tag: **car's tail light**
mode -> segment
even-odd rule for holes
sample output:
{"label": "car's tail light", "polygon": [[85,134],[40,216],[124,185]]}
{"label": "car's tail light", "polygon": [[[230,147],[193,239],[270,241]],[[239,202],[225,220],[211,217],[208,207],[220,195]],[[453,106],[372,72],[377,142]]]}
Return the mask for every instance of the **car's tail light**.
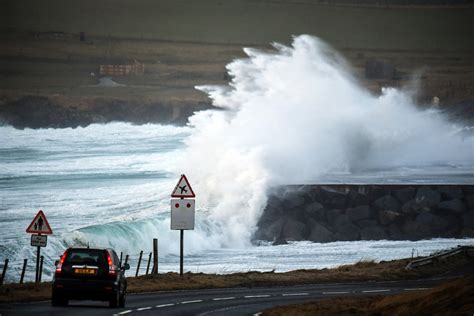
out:
{"label": "car's tail light", "polygon": [[113,263],[112,258],[109,252],[107,250],[107,258],[109,270],[109,276],[116,276],[117,272]]}
{"label": "car's tail light", "polygon": [[66,258],[67,254],[67,249],[62,256],[61,256],[59,261],[56,267],[56,273],[58,274],[62,272],[62,266]]}

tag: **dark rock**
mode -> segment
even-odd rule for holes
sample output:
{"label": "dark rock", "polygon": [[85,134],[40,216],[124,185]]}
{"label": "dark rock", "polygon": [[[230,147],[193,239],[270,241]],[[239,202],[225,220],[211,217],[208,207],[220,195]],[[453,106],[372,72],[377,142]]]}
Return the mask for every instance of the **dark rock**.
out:
{"label": "dark rock", "polygon": [[336,224],[337,219],[344,213],[340,210],[334,209],[330,210],[329,209],[326,213],[327,223],[328,221],[329,225],[333,227],[337,225]]}
{"label": "dark rock", "polygon": [[470,211],[470,212],[463,214],[462,218],[463,222],[463,226],[466,227],[470,228],[474,228],[474,211]]}
{"label": "dark rock", "polygon": [[378,216],[379,222],[383,225],[387,225],[395,221],[401,217],[401,214],[397,212],[386,210],[382,210],[378,212]]}
{"label": "dark rock", "polygon": [[321,224],[313,220],[311,220],[311,230],[309,235],[308,240],[315,242],[330,242],[335,240],[335,238],[334,233],[327,228]]}
{"label": "dark rock", "polygon": [[291,218],[288,218],[288,219],[284,225],[281,232],[281,237],[285,239],[286,240],[294,240],[296,241],[305,240],[307,235],[306,226],[305,224],[301,222]]}
{"label": "dark rock", "polygon": [[441,194],[441,198],[444,200],[462,199],[463,197],[463,193],[461,187],[453,185],[449,185],[451,186],[441,186],[437,188],[437,191]]}
{"label": "dark rock", "polygon": [[346,214],[342,214],[337,217],[336,217],[334,222],[332,226],[337,229],[338,227],[342,226],[349,225],[353,224],[348,215]]}
{"label": "dark rock", "polygon": [[342,209],[345,208],[348,195],[348,192],[342,191],[343,190],[338,190],[335,188],[327,186],[322,186],[320,190],[320,195],[323,201],[319,201],[327,207],[330,208]]}
{"label": "dark rock", "polygon": [[306,201],[304,196],[295,192],[287,192],[285,195],[284,203],[283,204],[283,208],[291,210],[304,207]]}
{"label": "dark rock", "polygon": [[381,227],[365,227],[367,228],[362,228],[360,232],[360,238],[363,240],[378,240],[387,239],[387,234],[383,228]]}
{"label": "dark rock", "polygon": [[362,220],[358,222],[357,221],[357,226],[361,228],[370,227],[378,227],[379,225],[377,221],[373,219],[365,219],[367,220]]}
{"label": "dark rock", "polygon": [[387,229],[387,233],[388,233],[391,239],[399,240],[406,239],[407,239],[406,235],[402,233],[401,229],[399,224],[393,223],[389,225]]}
{"label": "dark rock", "polygon": [[474,211],[474,195],[470,195],[466,197],[466,201],[467,207],[469,211]]}
{"label": "dark rock", "polygon": [[[351,190],[348,195],[347,200],[347,206],[353,208],[351,207],[356,207],[362,205],[366,205],[370,204],[370,200],[367,194],[364,190],[360,190],[356,191],[355,190]],[[364,187],[360,186],[359,189]]]}
{"label": "dark rock", "polygon": [[427,238],[438,237],[442,236],[445,231],[449,228],[449,224],[446,220],[441,217],[428,212],[422,212],[416,217],[415,221],[409,221],[403,226],[403,230],[407,235],[408,238],[413,239]]}
{"label": "dark rock", "polygon": [[402,207],[402,212],[410,214],[411,213],[417,213],[421,210],[421,206],[417,204],[415,200],[413,200],[406,202]]}
{"label": "dark rock", "polygon": [[458,199],[448,201],[444,201],[439,204],[438,209],[442,212],[447,212],[462,213],[467,209],[462,201]]}
{"label": "dark rock", "polygon": [[402,205],[406,203],[414,198],[416,192],[415,188],[411,187],[408,187],[404,188],[397,189],[394,191],[394,195]]}
{"label": "dark rock", "polygon": [[363,205],[347,209],[346,212],[350,220],[354,222],[359,221],[364,219],[368,219],[371,215],[371,210],[369,206],[367,205]]}
{"label": "dark rock", "polygon": [[460,233],[460,236],[458,237],[464,237],[464,238],[468,237],[473,238],[474,236],[474,228],[472,228],[466,227],[468,228],[464,228]]}
{"label": "dark rock", "polygon": [[307,205],[304,210],[304,213],[307,218],[311,218],[320,221],[326,221],[326,211],[323,206],[323,205],[318,202],[314,202],[312,203]]}
{"label": "dark rock", "polygon": [[398,212],[401,210],[400,203],[393,197],[389,195],[385,195],[374,202],[373,205],[376,210],[387,210],[391,211]]}
{"label": "dark rock", "polygon": [[283,237],[281,236],[276,239],[275,240],[272,245],[283,245],[288,244],[287,240]]}
{"label": "dark rock", "polygon": [[441,194],[438,192],[429,188],[430,187],[422,187],[418,189],[415,199],[416,203],[420,206],[422,210],[424,210],[428,211],[435,207],[440,203],[441,199]]}
{"label": "dark rock", "polygon": [[337,227],[336,235],[335,236],[336,240],[345,241],[350,241],[359,240],[360,236],[359,228],[353,224],[349,223],[345,224]]}
{"label": "dark rock", "polygon": [[265,240],[270,241],[274,240],[280,236],[282,231],[283,226],[285,223],[285,219],[283,218],[279,218],[279,219],[272,223],[268,225],[264,226],[259,226],[254,238],[257,240]]}

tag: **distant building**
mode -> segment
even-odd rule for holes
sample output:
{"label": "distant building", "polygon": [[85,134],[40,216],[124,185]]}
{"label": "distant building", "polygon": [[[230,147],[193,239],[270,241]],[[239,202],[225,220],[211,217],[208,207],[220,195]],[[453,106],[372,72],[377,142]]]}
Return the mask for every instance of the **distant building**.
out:
{"label": "distant building", "polygon": [[145,67],[144,63],[141,63],[136,60],[131,61],[124,61],[123,63],[119,63],[101,64],[99,67],[99,75],[104,76],[119,76],[140,75],[144,74]]}

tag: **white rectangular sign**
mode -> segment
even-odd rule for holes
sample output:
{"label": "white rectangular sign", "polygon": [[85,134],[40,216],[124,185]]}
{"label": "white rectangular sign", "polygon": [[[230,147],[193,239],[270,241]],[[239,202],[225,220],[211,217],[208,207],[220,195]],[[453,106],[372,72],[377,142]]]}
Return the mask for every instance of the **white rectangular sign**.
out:
{"label": "white rectangular sign", "polygon": [[47,245],[47,235],[37,235],[33,234],[35,235],[31,235],[31,246],[44,247],[48,246]]}
{"label": "white rectangular sign", "polygon": [[195,214],[195,200],[191,199],[171,199],[171,230],[194,230]]}

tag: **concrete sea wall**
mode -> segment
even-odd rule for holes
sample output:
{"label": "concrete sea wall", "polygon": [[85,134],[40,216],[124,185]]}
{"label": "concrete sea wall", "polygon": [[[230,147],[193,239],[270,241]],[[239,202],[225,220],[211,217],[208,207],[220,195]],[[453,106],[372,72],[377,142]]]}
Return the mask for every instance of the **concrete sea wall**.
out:
{"label": "concrete sea wall", "polygon": [[256,240],[274,241],[276,245],[290,240],[307,240],[318,242],[366,240],[416,240],[440,237],[453,238],[474,237],[474,185],[302,185],[300,186],[288,186],[277,188],[270,196],[265,210],[258,223],[258,228],[254,236]]}

